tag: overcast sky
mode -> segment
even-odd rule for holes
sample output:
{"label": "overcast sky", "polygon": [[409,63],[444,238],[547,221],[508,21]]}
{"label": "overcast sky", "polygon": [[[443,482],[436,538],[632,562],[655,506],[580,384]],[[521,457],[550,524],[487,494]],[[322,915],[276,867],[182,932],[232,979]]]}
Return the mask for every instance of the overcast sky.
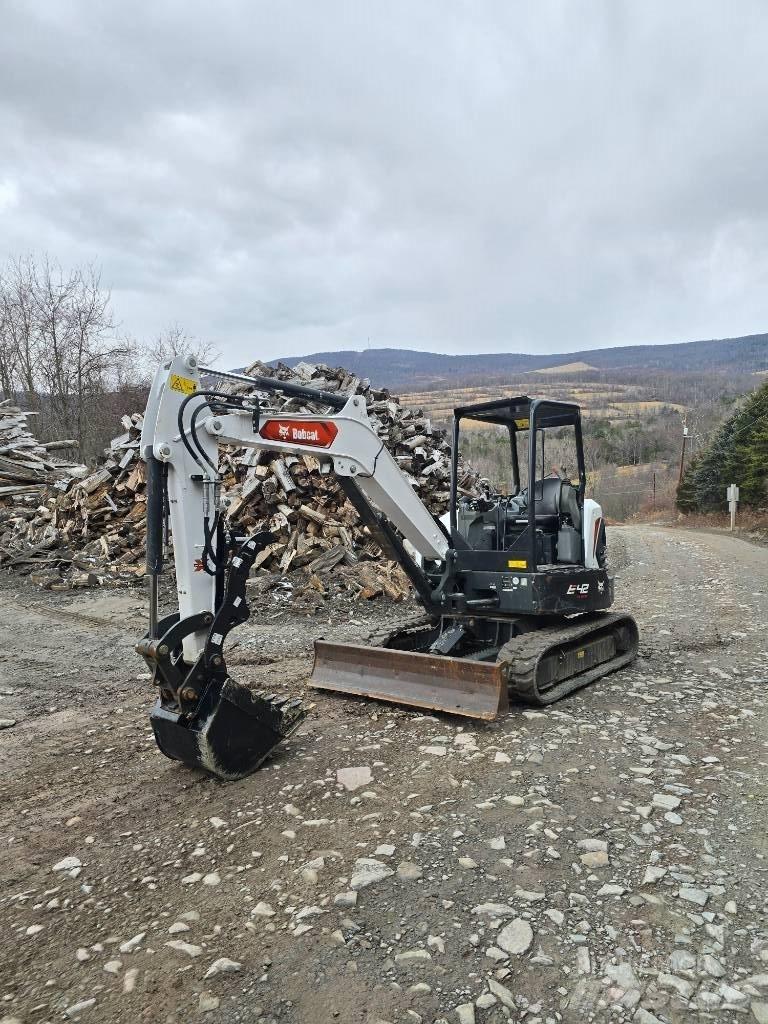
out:
{"label": "overcast sky", "polygon": [[0,0],[0,256],[46,251],[65,267],[98,260],[124,330],[145,339],[172,322],[217,344],[228,364],[328,349],[391,346],[447,351],[547,351],[740,335],[768,330],[768,12],[765,0],[630,0],[526,2],[511,0],[368,0],[283,2],[166,0]]}

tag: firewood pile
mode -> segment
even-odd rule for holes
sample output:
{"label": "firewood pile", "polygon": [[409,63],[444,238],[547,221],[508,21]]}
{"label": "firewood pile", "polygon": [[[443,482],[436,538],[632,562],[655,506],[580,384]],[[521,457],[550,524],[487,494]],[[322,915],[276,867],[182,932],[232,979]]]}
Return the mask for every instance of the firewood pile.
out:
{"label": "firewood pile", "polygon": [[[252,584],[259,591],[274,590],[301,605],[319,607],[326,598],[343,592],[368,599],[382,594],[401,601],[411,590],[407,578],[398,565],[382,560],[377,545],[342,491],[334,475],[320,473],[320,462],[313,456],[282,456],[269,451],[224,449],[220,455],[224,492],[230,503],[227,515],[246,532],[268,528],[276,539],[257,557]],[[53,493],[33,508],[0,516],[0,563],[31,567],[34,580],[54,589],[134,581],[144,576],[145,467],[138,454],[142,415],[123,416],[124,433],[113,440],[100,466],[83,479],[73,480],[65,493]],[[385,389],[378,389],[343,370],[308,364],[273,368],[257,362],[245,371],[336,393],[363,395],[373,425],[426,505],[438,516],[447,510],[449,498],[450,448],[444,431],[435,429],[421,412],[407,409]],[[282,413],[326,413],[326,405],[271,393],[264,397],[264,408]],[[462,466],[458,487],[465,492],[475,492],[479,478],[468,467]],[[212,379],[217,390],[240,394],[250,393],[250,384]]]}
{"label": "firewood pile", "polygon": [[85,472],[85,467],[52,457],[51,452],[74,448],[78,442],[72,440],[63,440],[44,443],[39,442],[29,429],[28,418],[35,414],[20,409],[9,399],[0,402],[0,507],[8,508],[41,497],[49,485],[68,477],[74,477]]}

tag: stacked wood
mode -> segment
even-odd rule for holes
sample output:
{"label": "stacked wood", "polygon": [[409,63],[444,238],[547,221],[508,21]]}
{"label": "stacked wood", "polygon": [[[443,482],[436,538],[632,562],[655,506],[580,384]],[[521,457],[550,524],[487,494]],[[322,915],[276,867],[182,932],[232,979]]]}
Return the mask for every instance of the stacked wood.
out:
{"label": "stacked wood", "polygon": [[[256,559],[256,586],[266,591],[287,578],[294,598],[300,589],[311,605],[342,589],[367,599],[383,594],[396,601],[409,594],[409,580],[398,566],[383,562],[375,540],[361,522],[332,473],[324,472],[315,455],[287,456],[269,451],[224,449],[220,461],[229,518],[246,532],[267,528],[276,538]],[[44,571],[36,574],[45,585],[86,585],[93,576],[100,582],[137,579],[144,575],[145,467],[138,454],[141,415],[123,417],[124,433],[113,440],[101,465],[83,480],[74,481],[64,494],[51,495],[28,521],[6,521],[0,549],[13,552],[5,561],[26,565],[43,563]],[[450,448],[444,431],[435,429],[420,410],[407,409],[385,389],[377,389],[341,369],[309,364],[273,368],[256,362],[245,373],[273,377],[333,393],[363,395],[374,427],[427,507],[437,516],[446,512],[449,500]],[[263,410],[284,413],[326,413],[327,406],[270,392],[263,395]],[[213,379],[207,383],[228,393],[249,394],[250,385]],[[478,476],[462,464],[459,486],[463,492],[474,492]],[[64,566],[74,567],[65,580],[51,572]]]}
{"label": "stacked wood", "polygon": [[33,413],[19,408],[9,399],[0,402],[0,505],[7,506],[16,504],[42,495],[48,485],[67,475],[74,476],[85,468],[53,459],[50,453],[56,450],[71,448],[77,444],[74,440],[65,440],[42,443],[37,440],[29,428],[28,419]]}

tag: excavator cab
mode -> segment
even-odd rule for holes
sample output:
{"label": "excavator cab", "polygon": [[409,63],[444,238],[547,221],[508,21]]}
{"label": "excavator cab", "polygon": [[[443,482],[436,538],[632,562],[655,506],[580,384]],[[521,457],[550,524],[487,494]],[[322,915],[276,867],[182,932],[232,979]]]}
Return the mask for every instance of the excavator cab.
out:
{"label": "excavator cab", "polygon": [[[530,566],[558,564],[584,564],[584,550],[581,541],[582,514],[586,483],[579,407],[570,403],[537,401],[523,396],[455,409],[453,420],[453,453],[450,516],[451,538],[455,546],[483,550],[501,550],[519,553]],[[470,423],[496,437],[496,452],[509,452],[509,460],[499,475],[510,482],[509,490],[499,489],[483,501],[471,496],[460,496],[458,486],[458,459],[464,436],[471,438],[474,431],[465,429]],[[571,481],[562,463],[575,460],[576,482]]]}

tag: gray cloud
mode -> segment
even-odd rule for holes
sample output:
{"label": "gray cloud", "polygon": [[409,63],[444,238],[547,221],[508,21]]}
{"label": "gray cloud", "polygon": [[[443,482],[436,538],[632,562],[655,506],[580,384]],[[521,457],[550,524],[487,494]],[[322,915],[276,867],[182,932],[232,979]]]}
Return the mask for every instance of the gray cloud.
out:
{"label": "gray cloud", "polygon": [[768,16],[760,0],[730,5],[705,0],[544,2],[441,0],[342,3],[164,0],[129,4],[4,0],[0,41],[0,255],[47,250],[64,265],[97,259],[125,330],[150,337],[171,320],[218,344],[229,362],[330,348],[396,345],[447,351],[539,351],[743,334],[768,329],[768,193],[764,181],[768,158]]}

